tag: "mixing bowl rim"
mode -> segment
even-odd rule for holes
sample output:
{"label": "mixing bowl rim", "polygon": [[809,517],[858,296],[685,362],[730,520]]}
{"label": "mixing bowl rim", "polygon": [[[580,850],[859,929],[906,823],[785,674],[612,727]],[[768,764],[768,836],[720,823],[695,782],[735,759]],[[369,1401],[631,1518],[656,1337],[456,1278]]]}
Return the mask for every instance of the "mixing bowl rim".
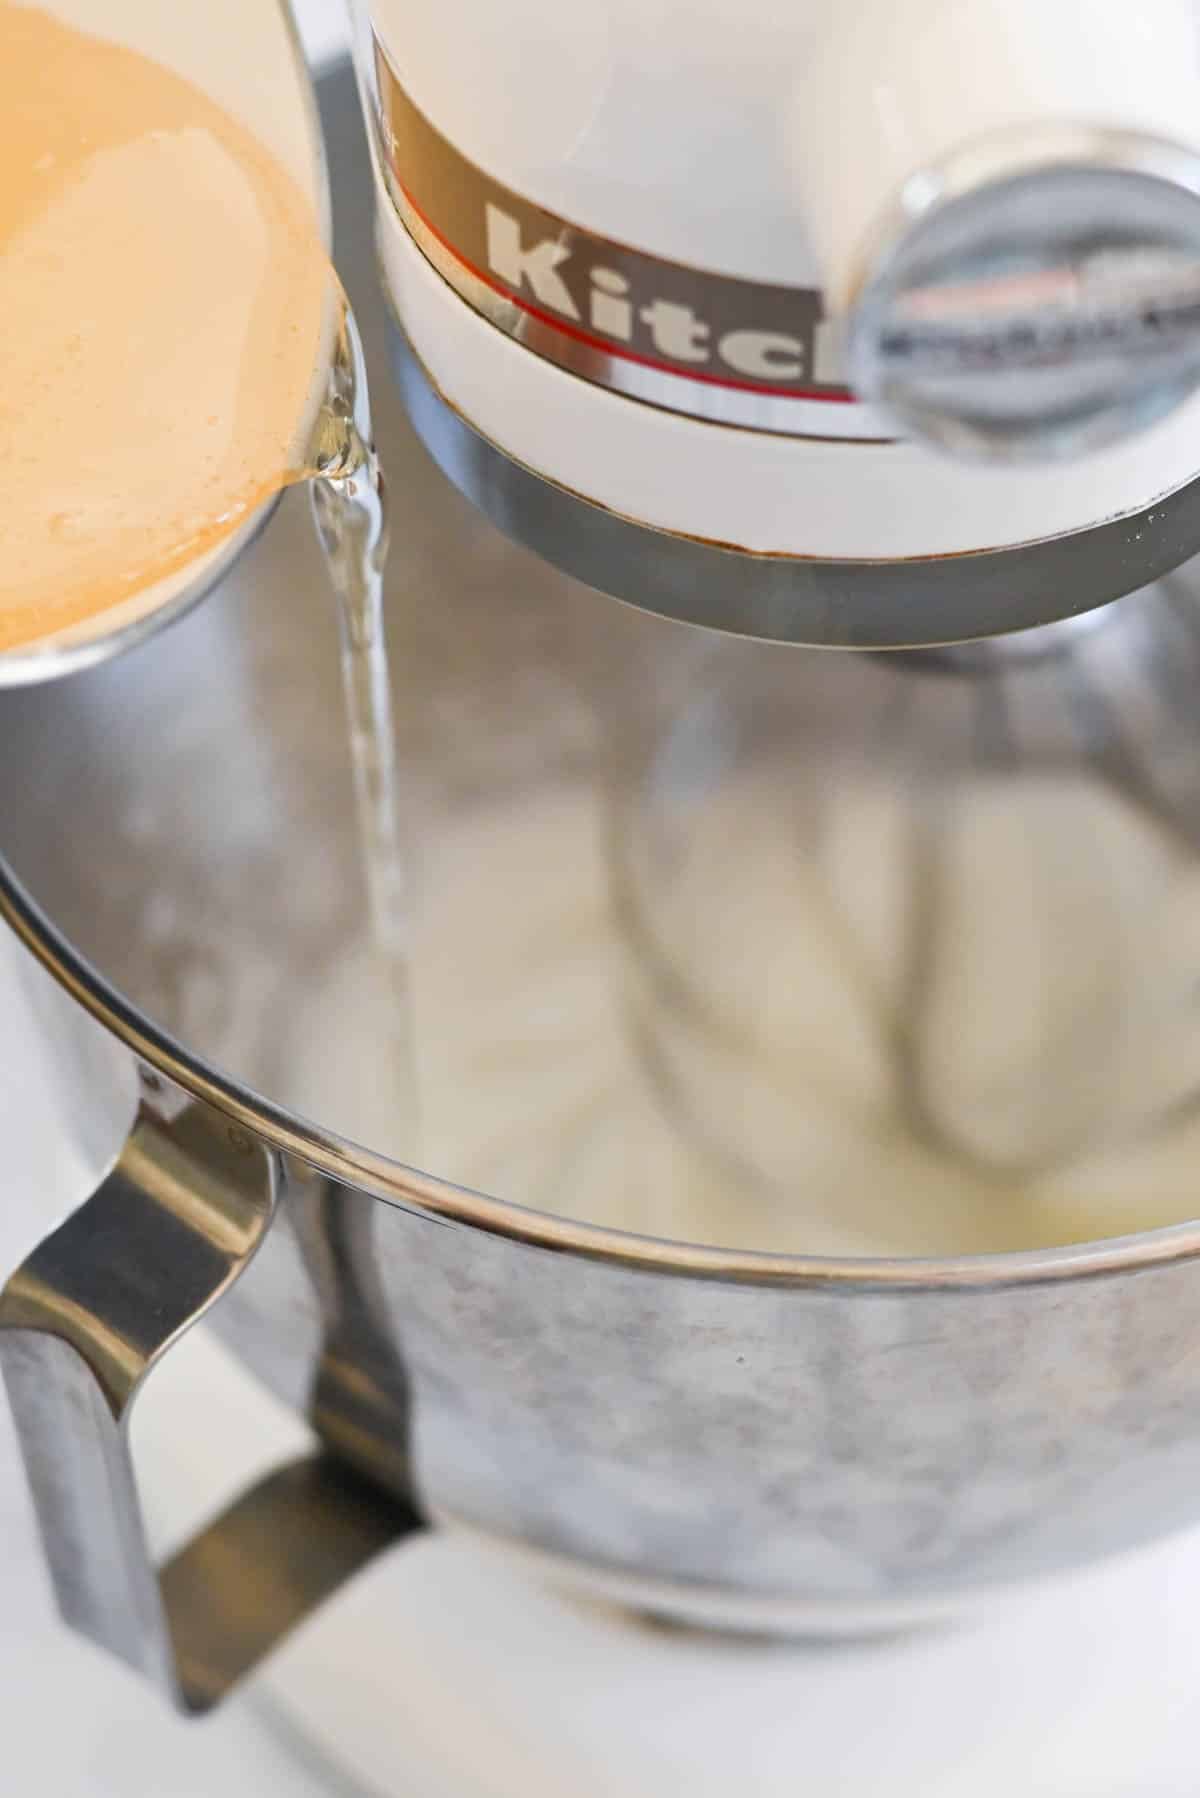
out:
{"label": "mixing bowl rim", "polygon": [[0,857],[0,915],[35,958],[86,1011],[150,1068],[196,1098],[210,1104],[279,1153],[296,1158],[342,1184],[446,1226],[474,1228],[533,1247],[644,1272],[740,1285],[892,1293],[920,1290],[943,1293],[1043,1285],[1136,1271],[1200,1257],[1200,1221],[1173,1225],[1140,1234],[1065,1247],[994,1254],[903,1258],[835,1258],[732,1249],[656,1238],[561,1217],[497,1199],[394,1160],[286,1110],[190,1050],[147,1017],[73,948]]}

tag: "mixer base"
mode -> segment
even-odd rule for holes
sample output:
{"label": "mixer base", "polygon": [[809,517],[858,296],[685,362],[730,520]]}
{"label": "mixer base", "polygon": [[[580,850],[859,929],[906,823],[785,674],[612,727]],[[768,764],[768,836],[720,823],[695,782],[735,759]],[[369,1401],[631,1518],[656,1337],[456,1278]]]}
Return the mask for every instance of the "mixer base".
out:
{"label": "mixer base", "polygon": [[269,1706],[293,1742],[314,1744],[323,1761],[350,1772],[368,1794],[429,1798],[658,1798],[670,1791],[698,1798],[793,1798],[798,1789],[864,1798],[1001,1797],[1017,1790],[1107,1798],[1167,1798],[1191,1789],[1190,1690],[1200,1631],[1184,1597],[1200,1566],[1200,1541],[1188,1537],[969,1628],[833,1649],[637,1627],[612,1610],[566,1602],[464,1539],[434,1535],[379,1567],[283,1656],[270,1680]]}

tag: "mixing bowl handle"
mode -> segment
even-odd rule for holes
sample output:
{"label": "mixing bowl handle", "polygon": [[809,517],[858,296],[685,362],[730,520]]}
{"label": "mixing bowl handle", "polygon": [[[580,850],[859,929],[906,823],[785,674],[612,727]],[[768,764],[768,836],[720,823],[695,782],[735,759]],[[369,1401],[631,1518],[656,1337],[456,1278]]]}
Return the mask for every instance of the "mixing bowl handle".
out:
{"label": "mixing bowl handle", "polygon": [[0,1358],[58,1605],[68,1623],[161,1685],[182,1710],[208,1710],[295,1625],[382,1548],[422,1525],[416,1510],[380,1492],[328,1453],[316,1453],[268,1474],[157,1572],[150,1560],[130,1452],[129,1417],[142,1383],[174,1341],[221,1297],[249,1263],[270,1227],[282,1178],[277,1156],[218,1112],[177,1092],[147,1072],[138,1116],[111,1172],[91,1197],[33,1252],[0,1293]]}

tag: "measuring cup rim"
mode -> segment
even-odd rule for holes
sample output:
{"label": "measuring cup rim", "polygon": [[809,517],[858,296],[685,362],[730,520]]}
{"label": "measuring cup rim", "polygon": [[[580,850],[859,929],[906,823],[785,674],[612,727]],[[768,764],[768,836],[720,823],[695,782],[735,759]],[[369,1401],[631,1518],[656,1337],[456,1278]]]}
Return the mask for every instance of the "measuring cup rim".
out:
{"label": "measuring cup rim", "polygon": [[220,1111],[271,1147],[381,1201],[417,1211],[444,1225],[469,1227],[545,1250],[656,1274],[742,1285],[872,1292],[950,1292],[1036,1286],[1129,1272],[1200,1257],[1200,1220],[1118,1238],[1042,1250],[904,1258],[804,1256],[666,1240],[572,1220],[490,1197],[383,1155],[304,1118],[271,1101],[191,1050],[146,1017],[73,948],[0,857],[0,915],[37,959],[73,998],[149,1067]]}

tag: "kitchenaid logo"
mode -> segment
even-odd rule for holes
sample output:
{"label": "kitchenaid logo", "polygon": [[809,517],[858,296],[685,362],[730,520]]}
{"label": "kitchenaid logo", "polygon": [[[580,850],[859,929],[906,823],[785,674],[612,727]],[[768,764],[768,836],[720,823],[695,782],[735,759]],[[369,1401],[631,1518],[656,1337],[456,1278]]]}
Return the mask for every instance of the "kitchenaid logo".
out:
{"label": "kitchenaid logo", "polygon": [[584,229],[497,182],[442,135],[409,96],[381,47],[376,45],[379,138],[391,197],[413,240],[450,286],[475,310],[531,351],[594,383],[665,408],[724,423],[804,436],[876,437],[880,434],[840,380],[833,337],[819,291],[744,280],[662,258]]}
{"label": "kitchenaid logo", "polygon": [[[718,365],[737,377],[774,388],[807,381],[836,389],[829,334],[821,317],[804,318],[805,331],[751,328],[739,324],[717,333],[688,300],[658,296],[640,302],[630,275],[619,268],[592,263],[583,275],[587,295],[580,300],[575,248],[562,240],[562,231],[534,242],[525,241],[520,219],[490,199],[484,203],[487,266],[518,298],[528,297],[560,317],[630,347],[642,341],[654,355],[689,371]],[[799,296],[789,297],[789,309],[799,311]]]}

